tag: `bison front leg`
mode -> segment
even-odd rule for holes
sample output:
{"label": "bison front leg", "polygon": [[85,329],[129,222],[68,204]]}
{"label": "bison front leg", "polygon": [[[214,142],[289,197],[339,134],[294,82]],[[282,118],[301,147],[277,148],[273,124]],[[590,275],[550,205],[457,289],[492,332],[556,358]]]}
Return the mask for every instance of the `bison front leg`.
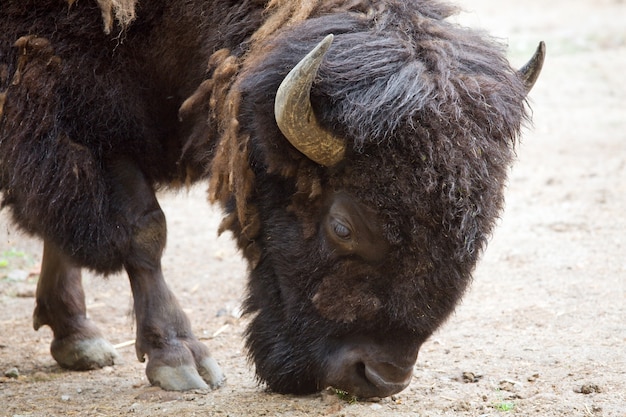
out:
{"label": "bison front leg", "polygon": [[150,382],[167,390],[179,390],[202,389],[207,387],[216,388],[222,384],[224,379],[222,372],[204,344],[197,340],[191,330],[189,321],[172,293],[167,287],[159,269],[128,267],[134,299],[137,329],[136,351],[139,359],[142,363],[147,355],[148,361],[146,373]]}
{"label": "bison front leg", "polygon": [[33,325],[36,331],[43,325],[49,325],[53,331],[54,337],[50,350],[53,357],[64,368],[75,370],[84,370],[97,369],[114,364],[118,357],[112,345],[103,338],[100,332],[96,327],[86,316],[86,310],[84,294],[81,279],[81,270],[51,242],[45,240],[43,253],[42,268],[37,287],[36,298],[36,306],[33,316]]}
{"label": "bison front leg", "polygon": [[189,321],[173,294],[166,285],[161,268],[161,256],[166,242],[166,227],[165,218],[152,189],[139,169],[129,162],[123,162],[116,165],[113,170],[119,181],[116,191],[115,200],[124,204],[132,227],[132,237],[125,266],[129,275],[137,324],[136,350],[139,360],[143,362],[147,356],[146,374],[150,382],[167,390],[183,390],[211,388],[219,387],[225,379],[218,365],[210,355],[207,347],[194,336]]}

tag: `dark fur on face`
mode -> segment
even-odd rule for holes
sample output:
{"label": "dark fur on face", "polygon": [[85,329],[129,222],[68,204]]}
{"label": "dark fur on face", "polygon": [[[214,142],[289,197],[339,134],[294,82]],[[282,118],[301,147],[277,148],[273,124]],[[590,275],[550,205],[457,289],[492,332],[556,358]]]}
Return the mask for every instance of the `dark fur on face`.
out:
{"label": "dark fur on face", "polygon": [[[407,346],[419,346],[448,316],[470,281],[472,271],[503,205],[502,191],[520,127],[525,118],[524,87],[503,56],[502,48],[481,34],[455,26],[443,20],[451,10],[428,2],[390,2],[368,13],[350,12],[313,18],[286,30],[263,47],[262,60],[250,59],[237,87],[241,92],[239,120],[255,182],[246,201],[260,217],[258,234],[239,239],[259,247],[260,263],[252,270],[246,311],[256,314],[248,331],[248,345],[259,376],[277,391],[308,392],[322,388],[325,359],[340,346],[340,341],[365,335],[377,339],[393,334]],[[322,65],[312,91],[312,102],[321,122],[348,142],[346,159],[329,170],[315,165],[291,148],[273,122],[273,95],[285,74],[327,33],[335,33],[335,41]],[[355,258],[338,256],[327,246],[319,225],[324,213],[323,199],[335,191],[346,192],[357,201],[377,211],[386,238],[393,247],[383,263],[372,265]]]}

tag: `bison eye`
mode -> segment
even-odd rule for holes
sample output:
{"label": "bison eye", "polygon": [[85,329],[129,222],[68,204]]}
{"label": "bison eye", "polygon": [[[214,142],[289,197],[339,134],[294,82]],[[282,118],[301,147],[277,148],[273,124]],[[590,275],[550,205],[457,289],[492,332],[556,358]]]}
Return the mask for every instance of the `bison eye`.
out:
{"label": "bison eye", "polygon": [[350,229],[346,226],[343,224],[336,221],[332,223],[332,229],[335,235],[341,239],[344,240],[350,240],[351,238],[352,233]]}

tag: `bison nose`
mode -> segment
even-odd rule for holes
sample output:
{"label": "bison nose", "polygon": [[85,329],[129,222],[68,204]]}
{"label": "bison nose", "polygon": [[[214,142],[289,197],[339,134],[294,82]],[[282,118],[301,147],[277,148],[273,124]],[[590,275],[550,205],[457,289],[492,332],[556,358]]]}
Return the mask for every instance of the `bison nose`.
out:
{"label": "bison nose", "polygon": [[386,397],[398,393],[408,386],[411,380],[413,372],[413,365],[406,367],[386,362],[371,362],[363,364],[363,375],[368,384],[368,388],[373,387],[372,395],[368,397]]}
{"label": "bison nose", "polygon": [[413,366],[416,360],[416,354],[393,359],[386,355],[373,355],[371,349],[343,348],[332,359],[332,364],[327,375],[326,385],[343,390],[359,398],[386,397],[398,393],[408,386],[412,378]]}

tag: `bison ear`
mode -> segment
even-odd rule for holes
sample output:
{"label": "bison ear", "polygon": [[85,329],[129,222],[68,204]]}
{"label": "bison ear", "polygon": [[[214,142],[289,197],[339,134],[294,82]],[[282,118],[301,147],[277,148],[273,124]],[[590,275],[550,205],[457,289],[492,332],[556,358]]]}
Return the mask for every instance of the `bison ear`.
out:
{"label": "bison ear", "polygon": [[542,40],[539,44],[533,56],[523,67],[518,70],[518,73],[524,84],[526,88],[526,94],[528,94],[534,85],[541,71],[544,62],[546,50],[545,44]]}
{"label": "bison ear", "polygon": [[316,119],[310,100],[310,90],[322,61],[333,40],[333,34],[327,36],[292,69],[282,82],[277,91],[274,110],[277,124],[283,134],[293,146],[314,162],[326,166],[333,166],[343,159],[345,148],[345,142],[322,127]]}

